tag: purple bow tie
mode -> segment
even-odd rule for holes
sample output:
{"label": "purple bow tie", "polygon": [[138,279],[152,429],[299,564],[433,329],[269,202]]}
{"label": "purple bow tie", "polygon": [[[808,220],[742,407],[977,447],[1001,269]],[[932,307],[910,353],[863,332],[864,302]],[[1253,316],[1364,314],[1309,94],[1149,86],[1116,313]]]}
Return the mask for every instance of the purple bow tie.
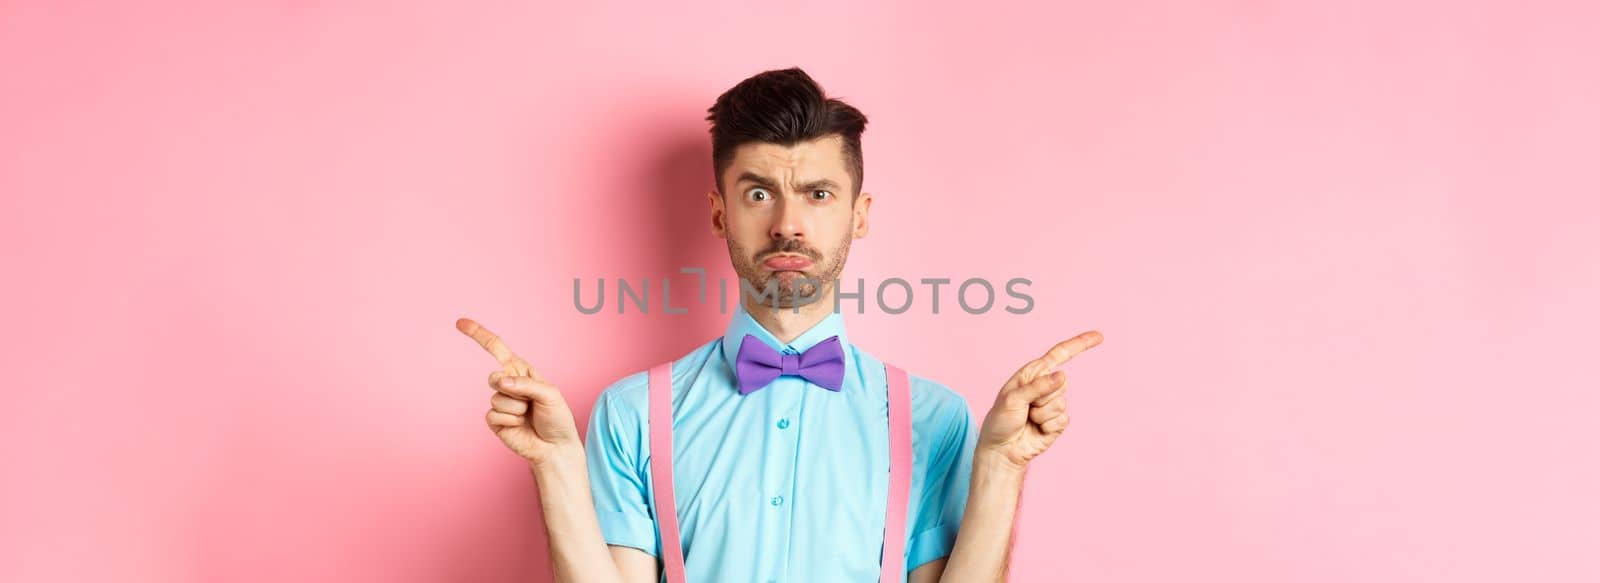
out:
{"label": "purple bow tie", "polygon": [[844,353],[837,336],[827,338],[799,355],[783,354],[770,347],[754,336],[746,334],[740,346],[736,358],[736,371],[741,394],[747,394],[765,387],[781,375],[796,375],[834,392],[841,390],[844,374]]}

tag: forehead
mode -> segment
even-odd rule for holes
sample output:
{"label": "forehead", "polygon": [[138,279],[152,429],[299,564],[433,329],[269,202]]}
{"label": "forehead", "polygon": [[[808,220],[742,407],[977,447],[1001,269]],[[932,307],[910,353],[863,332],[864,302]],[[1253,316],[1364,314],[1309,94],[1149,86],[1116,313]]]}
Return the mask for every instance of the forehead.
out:
{"label": "forehead", "polygon": [[830,135],[814,140],[800,142],[791,146],[762,142],[745,143],[736,149],[732,160],[724,174],[725,179],[732,179],[747,171],[779,181],[802,182],[824,179],[831,179],[842,185],[849,185],[850,178],[845,162],[843,137],[836,135]]}

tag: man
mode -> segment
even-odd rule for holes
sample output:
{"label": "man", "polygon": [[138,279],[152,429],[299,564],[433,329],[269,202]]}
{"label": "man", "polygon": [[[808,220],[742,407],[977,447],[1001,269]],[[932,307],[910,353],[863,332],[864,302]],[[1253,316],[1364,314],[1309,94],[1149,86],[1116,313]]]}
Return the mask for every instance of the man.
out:
{"label": "man", "polygon": [[[826,95],[808,75],[796,68],[760,73],[725,92],[710,110],[716,190],[707,194],[711,230],[727,242],[730,259],[741,280],[755,291],[777,291],[777,298],[745,293],[724,334],[671,363],[672,482],[688,582],[718,581],[876,581],[884,545],[890,456],[885,363],[850,343],[834,300],[850,244],[867,234],[872,195],[860,191],[863,176],[860,137],[867,119],[857,109]],[[664,548],[653,491],[649,430],[650,384],[642,371],[605,388],[594,408],[585,443],[580,443],[571,413],[559,391],[487,329],[464,318],[456,327],[478,341],[502,366],[488,378],[494,392],[486,421],[504,444],[529,461],[540,491],[557,581],[658,582]],[[974,430],[965,398],[933,380],[910,376],[912,452],[903,577],[909,582],[1004,580],[1014,516],[1027,463],[1053,443],[1067,425],[1064,373],[1052,371],[1102,338],[1090,331],[1057,345],[1007,379],[980,429]],[[782,374],[754,375],[746,365],[761,354],[799,359],[828,351],[842,364],[843,374],[804,376],[786,365]]]}

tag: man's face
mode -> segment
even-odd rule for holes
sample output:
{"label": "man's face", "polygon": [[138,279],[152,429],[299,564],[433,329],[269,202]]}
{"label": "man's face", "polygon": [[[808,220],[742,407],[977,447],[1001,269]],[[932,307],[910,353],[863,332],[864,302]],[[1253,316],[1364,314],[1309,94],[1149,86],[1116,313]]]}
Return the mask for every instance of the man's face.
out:
{"label": "man's face", "polygon": [[[832,135],[787,147],[770,143],[750,143],[740,146],[721,177],[725,193],[709,192],[714,234],[727,240],[730,258],[738,276],[759,292],[775,281],[780,307],[793,307],[795,295],[827,297],[818,293],[831,291],[843,269],[852,240],[866,235],[871,195],[864,192],[852,198],[854,186],[845,163],[842,136]],[[813,284],[796,282],[803,278],[820,282],[820,290]]]}

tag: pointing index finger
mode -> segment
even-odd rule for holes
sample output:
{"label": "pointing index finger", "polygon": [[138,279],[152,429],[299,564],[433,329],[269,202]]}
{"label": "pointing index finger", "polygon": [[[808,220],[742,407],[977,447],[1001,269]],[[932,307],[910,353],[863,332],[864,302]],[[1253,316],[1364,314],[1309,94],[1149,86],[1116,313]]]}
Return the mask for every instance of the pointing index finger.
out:
{"label": "pointing index finger", "polygon": [[1097,331],[1088,331],[1060,343],[1051,348],[1040,360],[1044,362],[1047,370],[1056,368],[1064,364],[1076,355],[1081,353],[1100,344],[1103,340],[1103,335]]}
{"label": "pointing index finger", "polygon": [[475,340],[503,366],[512,364],[518,358],[499,337],[485,327],[468,318],[459,318],[456,323],[457,329]]}

